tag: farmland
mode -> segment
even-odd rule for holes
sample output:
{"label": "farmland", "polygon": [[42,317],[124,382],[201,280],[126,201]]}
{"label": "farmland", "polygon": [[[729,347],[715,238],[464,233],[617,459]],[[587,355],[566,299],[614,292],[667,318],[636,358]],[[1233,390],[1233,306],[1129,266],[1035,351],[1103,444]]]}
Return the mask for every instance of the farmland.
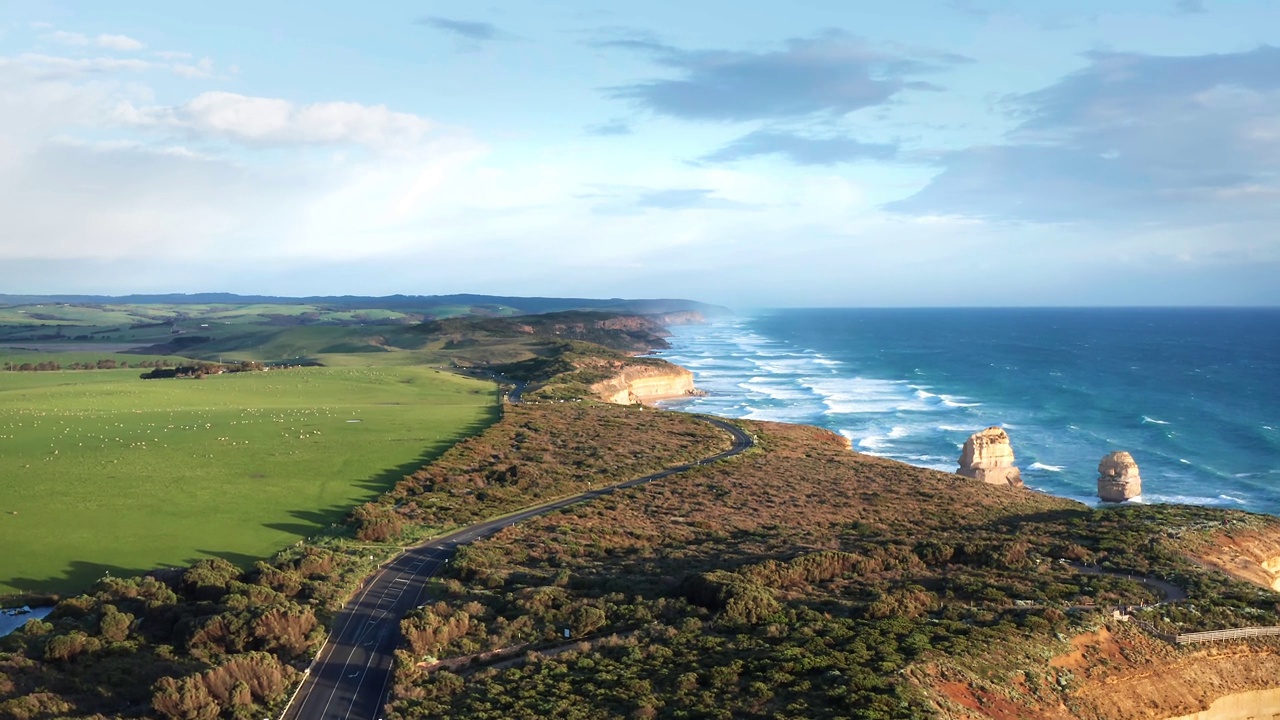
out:
{"label": "farmland", "polygon": [[202,557],[223,557],[243,566],[329,527],[352,507],[374,497],[467,434],[477,431],[497,416],[492,385],[420,367],[315,368],[211,376],[201,380],[139,380],[137,369],[0,374],[0,529],[0,595],[16,591],[71,592],[105,575],[131,575],[157,567],[186,565]]}

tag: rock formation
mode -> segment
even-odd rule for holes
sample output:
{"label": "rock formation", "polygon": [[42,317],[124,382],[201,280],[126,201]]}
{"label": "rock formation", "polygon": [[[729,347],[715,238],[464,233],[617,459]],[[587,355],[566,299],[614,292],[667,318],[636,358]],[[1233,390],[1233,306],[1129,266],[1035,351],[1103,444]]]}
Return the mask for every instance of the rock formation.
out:
{"label": "rock formation", "polygon": [[959,462],[958,474],[993,484],[1023,487],[1020,471],[1014,464],[1015,457],[1007,433],[1000,427],[990,427],[982,431],[974,434],[965,442]]}
{"label": "rock formation", "polygon": [[1129,452],[1117,451],[1102,458],[1098,467],[1099,475],[1097,483],[1099,499],[1108,502],[1122,502],[1141,495],[1141,482],[1138,466]]}
{"label": "rock formation", "polygon": [[603,401],[617,404],[652,403],[658,400],[691,396],[700,394],[694,385],[692,372],[669,362],[657,366],[647,365],[632,365],[621,368],[617,375],[590,387]]}

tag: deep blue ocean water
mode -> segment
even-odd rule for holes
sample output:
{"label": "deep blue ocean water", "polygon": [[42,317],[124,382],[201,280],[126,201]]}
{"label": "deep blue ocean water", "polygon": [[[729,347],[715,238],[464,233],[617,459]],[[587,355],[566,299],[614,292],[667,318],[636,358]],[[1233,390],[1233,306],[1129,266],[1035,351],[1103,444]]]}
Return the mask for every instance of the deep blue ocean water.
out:
{"label": "deep blue ocean water", "polygon": [[695,372],[695,381],[709,396],[672,404],[679,409],[733,417],[815,424],[845,434],[857,450],[953,472],[965,438],[992,424],[1007,429],[1025,482],[1032,488],[1095,504],[1098,460],[1113,450],[1129,450],[1141,468],[1144,502],[1183,502],[1280,514],[1280,309],[823,309],[770,311],[707,325],[674,328],[673,347],[660,355]]}

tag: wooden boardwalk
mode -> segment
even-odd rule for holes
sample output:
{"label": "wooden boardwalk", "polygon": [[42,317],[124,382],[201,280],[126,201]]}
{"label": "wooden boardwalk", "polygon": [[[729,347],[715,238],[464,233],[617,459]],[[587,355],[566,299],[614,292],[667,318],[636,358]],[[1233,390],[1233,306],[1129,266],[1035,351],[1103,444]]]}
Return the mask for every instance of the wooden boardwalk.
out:
{"label": "wooden boardwalk", "polygon": [[1274,626],[1248,627],[1214,631],[1210,631],[1180,634],[1173,636],[1175,644],[1180,645],[1194,643],[1280,635],[1280,627]]}

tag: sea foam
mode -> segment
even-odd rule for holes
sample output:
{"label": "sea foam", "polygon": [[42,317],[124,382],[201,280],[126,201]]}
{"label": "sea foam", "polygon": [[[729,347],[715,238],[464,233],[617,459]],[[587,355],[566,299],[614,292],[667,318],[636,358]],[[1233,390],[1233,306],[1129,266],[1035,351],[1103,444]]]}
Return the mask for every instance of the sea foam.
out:
{"label": "sea foam", "polygon": [[[1280,470],[1274,462],[1280,419],[1275,412],[1273,377],[1280,376],[1277,314],[1255,323],[1246,311],[1234,312],[1232,323],[1209,323],[1195,311],[1089,311],[1054,311],[794,311],[672,329],[672,348],[658,355],[693,370],[696,384],[710,395],[682,400],[679,409],[726,416],[813,424],[844,434],[856,449],[927,467],[953,470],[965,436],[992,425],[1009,429],[1016,452],[1026,459],[1027,481],[1041,490],[1090,502],[1098,457],[1118,448],[1132,452],[1142,467],[1147,502],[1186,502],[1280,512]],[[1185,343],[1189,329],[1212,335],[1234,347],[1229,367],[1199,350],[1202,343]],[[1163,365],[1143,362],[1154,345],[1168,349],[1171,366],[1196,369],[1197,373],[1164,374]],[[1091,344],[1100,326],[1110,328],[1111,341],[1104,356]],[[986,342],[968,343],[978,313]],[[1242,333],[1238,327],[1247,320],[1256,332]]]}
{"label": "sea foam", "polygon": [[1029,469],[1033,469],[1051,472],[1061,472],[1065,470],[1065,466],[1058,466],[1046,464],[1038,462],[1034,462],[1029,467]]}

